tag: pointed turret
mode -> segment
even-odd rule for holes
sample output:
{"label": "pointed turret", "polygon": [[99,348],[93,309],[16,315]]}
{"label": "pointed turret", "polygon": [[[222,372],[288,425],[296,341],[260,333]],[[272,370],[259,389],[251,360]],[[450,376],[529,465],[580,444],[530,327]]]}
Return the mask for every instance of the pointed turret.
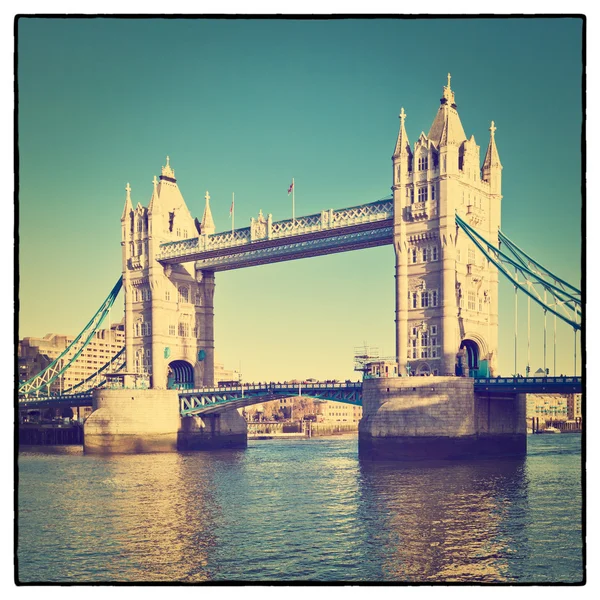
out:
{"label": "pointed turret", "polygon": [[458,113],[454,95],[450,85],[451,75],[448,73],[448,85],[443,87],[443,96],[440,100],[440,106],[431,127],[427,137],[438,147],[451,144],[458,146],[467,139]]}
{"label": "pointed turret", "polygon": [[208,191],[206,191],[205,199],[206,201],[205,207],[201,223],[201,233],[204,234],[210,235],[215,233],[215,226],[211,211],[209,202],[210,198]]}
{"label": "pointed turret", "polygon": [[121,219],[122,222],[126,219],[133,209],[131,198],[131,188],[128,182],[125,189],[126,191],[126,200],[124,208]]}
{"label": "pointed turret", "polygon": [[405,121],[406,115],[403,106],[399,115],[400,123],[400,127],[393,157],[394,159],[402,154],[410,154],[411,152],[410,143],[406,132],[405,125]]}
{"label": "pointed turret", "polygon": [[148,213],[158,212],[160,208],[160,204],[158,200],[158,189],[157,191],[158,181],[155,174],[152,182],[153,184],[153,191],[151,199],[148,206]]}
{"label": "pointed turret", "polygon": [[490,191],[494,194],[501,194],[501,175],[502,167],[495,141],[495,134],[496,128],[493,120],[489,129],[490,131],[490,139],[484,160],[482,170],[482,179],[490,183]]}
{"label": "pointed turret", "polygon": [[[495,134],[496,128],[493,120],[489,129],[490,131],[490,139],[482,169],[483,173],[491,171],[492,168],[502,168],[499,157],[495,141]],[[484,175],[483,179],[488,180],[488,178]]]}

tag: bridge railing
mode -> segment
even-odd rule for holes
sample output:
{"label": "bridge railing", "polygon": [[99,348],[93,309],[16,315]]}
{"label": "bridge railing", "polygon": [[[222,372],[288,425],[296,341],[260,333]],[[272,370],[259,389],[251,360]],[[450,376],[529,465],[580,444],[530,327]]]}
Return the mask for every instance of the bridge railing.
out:
{"label": "bridge railing", "polygon": [[505,377],[483,378],[474,378],[475,384],[496,385],[516,385],[539,384],[581,384],[581,377],[566,377]]}

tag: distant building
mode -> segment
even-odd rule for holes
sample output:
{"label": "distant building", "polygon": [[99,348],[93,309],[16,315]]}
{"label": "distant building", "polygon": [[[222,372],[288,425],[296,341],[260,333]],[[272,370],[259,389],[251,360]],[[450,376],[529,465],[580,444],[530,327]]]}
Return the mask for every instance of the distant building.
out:
{"label": "distant building", "polygon": [[[116,323],[110,326],[110,331],[106,329],[98,330],[71,367],[50,385],[50,391],[57,393],[70,388],[92,375],[122,349],[124,344],[124,323]],[[74,340],[74,336],[52,333],[48,333],[42,338],[26,337],[19,341],[18,352],[19,377],[20,381],[26,381],[43,370],[61,354]]]}
{"label": "distant building", "polygon": [[582,417],[582,409],[581,405],[582,399],[582,394],[578,393],[579,394],[567,394],[567,416],[569,420],[574,420]]}
{"label": "distant building", "polygon": [[540,422],[551,421],[568,420],[575,417],[569,417],[568,404],[568,397],[574,395],[569,395],[531,394],[527,394],[527,408],[526,415],[528,419],[535,417],[539,418]]}
{"label": "distant building", "polygon": [[323,422],[341,422],[354,423],[358,424],[362,416],[362,407],[344,403],[332,401],[320,401],[315,403],[317,410],[317,414],[321,417]]}
{"label": "distant building", "polygon": [[214,365],[214,381],[217,386],[221,382],[236,382],[240,380],[240,373],[235,370],[229,370],[225,369],[223,364],[215,362]]}

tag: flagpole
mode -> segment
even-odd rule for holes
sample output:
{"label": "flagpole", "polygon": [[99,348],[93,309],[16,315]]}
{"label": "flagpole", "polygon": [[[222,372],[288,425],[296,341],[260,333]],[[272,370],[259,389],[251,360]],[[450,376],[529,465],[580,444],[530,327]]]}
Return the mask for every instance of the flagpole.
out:
{"label": "flagpole", "polygon": [[234,194],[232,191],[232,235],[234,232],[234,213],[235,209],[234,204]]}
{"label": "flagpole", "polygon": [[295,222],[295,192],[294,177],[292,180],[292,215],[293,225]]}

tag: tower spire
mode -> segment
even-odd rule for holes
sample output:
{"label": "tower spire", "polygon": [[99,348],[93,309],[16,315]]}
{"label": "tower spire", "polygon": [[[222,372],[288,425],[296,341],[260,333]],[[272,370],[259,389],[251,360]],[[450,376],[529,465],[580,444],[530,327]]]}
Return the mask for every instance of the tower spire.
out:
{"label": "tower spire", "polygon": [[127,216],[130,212],[132,210],[133,210],[131,198],[131,188],[129,182],[128,182],[125,187],[126,193],[126,200],[124,208],[121,219],[123,221]]}
{"label": "tower spire", "polygon": [[210,235],[215,233],[215,226],[211,211],[209,202],[210,200],[210,196],[208,191],[206,191],[205,198],[206,203],[201,223],[201,233]]}
{"label": "tower spire", "polygon": [[[491,121],[491,125],[489,129],[490,133],[490,139],[486,153],[483,165],[483,172],[490,171],[494,167],[502,169],[500,161],[498,152],[495,141],[495,135],[496,127],[494,121]],[[488,179],[485,176],[484,179]]]}
{"label": "tower spire", "polygon": [[393,157],[399,156],[403,153],[410,153],[410,145],[406,131],[405,124],[406,114],[402,106],[399,116],[400,122],[400,126],[396,145]]}

